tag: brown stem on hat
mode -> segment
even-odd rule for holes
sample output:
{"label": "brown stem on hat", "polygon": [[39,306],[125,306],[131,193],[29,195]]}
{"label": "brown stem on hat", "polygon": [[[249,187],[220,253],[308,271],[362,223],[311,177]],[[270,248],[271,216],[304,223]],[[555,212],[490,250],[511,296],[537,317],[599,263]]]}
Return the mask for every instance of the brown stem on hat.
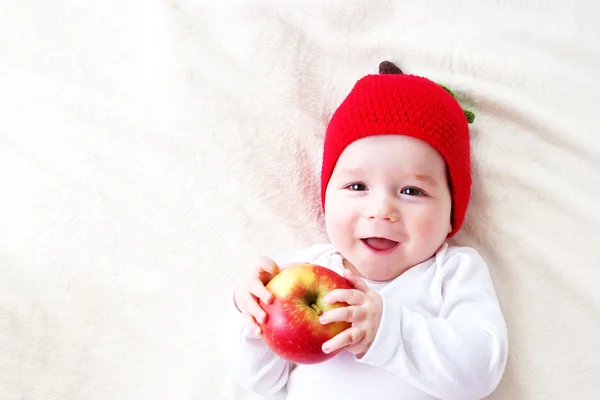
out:
{"label": "brown stem on hat", "polygon": [[384,61],[380,63],[379,68],[379,74],[403,74],[402,70],[397,66],[393,63],[389,61]]}

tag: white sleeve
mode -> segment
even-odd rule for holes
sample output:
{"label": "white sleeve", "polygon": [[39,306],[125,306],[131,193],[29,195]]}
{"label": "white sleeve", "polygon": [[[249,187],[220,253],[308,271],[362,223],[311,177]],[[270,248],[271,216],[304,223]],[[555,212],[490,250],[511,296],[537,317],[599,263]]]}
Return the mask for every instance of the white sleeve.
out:
{"label": "white sleeve", "polygon": [[285,387],[290,371],[291,373],[292,364],[281,358],[269,349],[261,337],[256,335],[245,325],[242,331],[231,361],[231,371],[233,378],[240,386],[257,394],[267,396],[275,395]]}
{"label": "white sleeve", "polygon": [[399,303],[392,293],[383,293],[383,312],[379,330],[371,347],[358,361],[393,372],[426,393],[441,399],[457,399],[464,400],[485,398],[496,388],[503,374],[507,358],[508,348],[506,326],[486,264],[475,250],[469,249],[451,254],[442,267],[442,292],[443,304],[438,317],[425,316]]}

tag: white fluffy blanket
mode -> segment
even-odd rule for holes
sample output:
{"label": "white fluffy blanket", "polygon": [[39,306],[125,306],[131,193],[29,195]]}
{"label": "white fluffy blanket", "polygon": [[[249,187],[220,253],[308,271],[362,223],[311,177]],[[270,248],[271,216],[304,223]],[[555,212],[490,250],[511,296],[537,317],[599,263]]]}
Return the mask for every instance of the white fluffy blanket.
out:
{"label": "white fluffy blanket", "polygon": [[600,392],[600,206],[600,51],[600,8],[597,1],[475,1],[303,0],[194,1],[190,0],[16,1],[0,1],[0,398],[4,400],[205,399],[252,398],[231,384],[226,368],[228,350],[242,320],[231,307],[231,284],[262,253],[281,261],[300,248],[322,237],[318,188],[321,144],[327,119],[357,79],[376,70],[380,60],[391,59],[409,73],[420,74],[450,86],[477,116],[472,132],[474,191],[466,222],[456,241],[476,247],[488,260],[510,331],[510,361],[494,399],[597,399]]}

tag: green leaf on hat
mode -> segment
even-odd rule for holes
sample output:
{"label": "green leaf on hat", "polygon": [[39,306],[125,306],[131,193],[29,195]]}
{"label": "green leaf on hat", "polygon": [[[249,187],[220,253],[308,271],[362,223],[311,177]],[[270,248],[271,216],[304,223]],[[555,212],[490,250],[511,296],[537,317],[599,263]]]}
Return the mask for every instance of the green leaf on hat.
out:
{"label": "green leaf on hat", "polygon": [[[472,111],[464,109],[463,110],[468,123],[473,123],[475,118],[475,114]],[[440,86],[450,94],[451,94],[454,99],[456,100],[456,97],[453,91],[450,90],[450,89],[443,85],[438,83],[439,87]]]}
{"label": "green leaf on hat", "polygon": [[464,112],[466,117],[469,124],[474,122],[475,116],[475,115],[472,111],[463,109]]}

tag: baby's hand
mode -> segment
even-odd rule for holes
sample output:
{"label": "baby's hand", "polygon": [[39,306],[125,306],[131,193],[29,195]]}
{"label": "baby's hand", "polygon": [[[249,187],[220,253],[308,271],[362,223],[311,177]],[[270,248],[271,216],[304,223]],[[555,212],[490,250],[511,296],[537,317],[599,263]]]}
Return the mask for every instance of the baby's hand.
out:
{"label": "baby's hand", "polygon": [[346,321],[353,325],[323,344],[322,350],[326,353],[330,353],[345,346],[350,353],[362,355],[369,349],[378,331],[381,320],[383,308],[383,300],[379,294],[369,289],[365,282],[346,269],[344,276],[353,287],[353,289],[335,289],[325,296],[325,300],[330,303],[345,302],[350,306],[337,308],[324,313],[320,318],[320,322],[324,324],[339,321]]}
{"label": "baby's hand", "polygon": [[258,299],[262,300],[265,304],[270,304],[273,300],[273,295],[267,290],[265,286],[273,277],[279,273],[279,268],[275,262],[267,257],[261,257],[256,265],[248,275],[239,280],[234,289],[234,303],[245,319],[249,327],[255,334],[260,335],[261,331],[257,321],[261,323],[265,321],[267,316],[265,312],[258,303]]}

